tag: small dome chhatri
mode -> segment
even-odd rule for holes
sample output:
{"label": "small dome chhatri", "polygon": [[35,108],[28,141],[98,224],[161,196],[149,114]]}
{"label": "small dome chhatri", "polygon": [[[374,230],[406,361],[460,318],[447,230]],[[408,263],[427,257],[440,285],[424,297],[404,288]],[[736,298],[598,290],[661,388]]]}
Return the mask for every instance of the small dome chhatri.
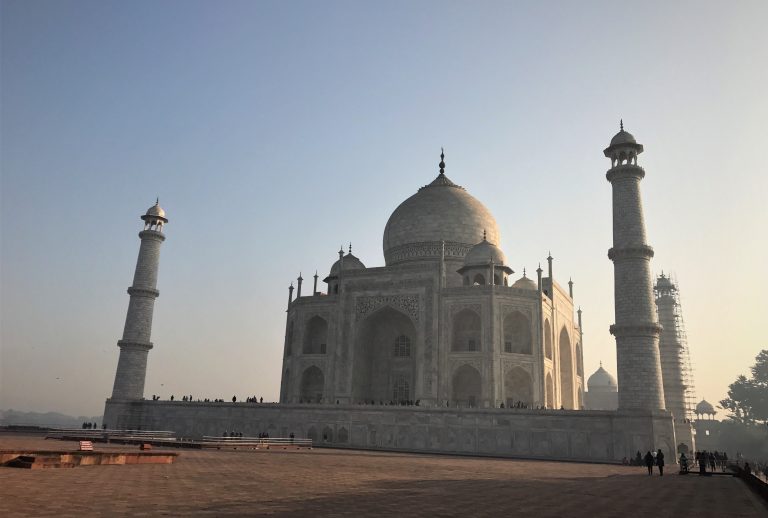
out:
{"label": "small dome chhatri", "polygon": [[484,230],[483,236],[483,240],[477,244],[473,246],[464,258],[464,266],[486,266],[492,261],[497,266],[503,266],[506,262],[506,257],[502,250],[494,244],[487,241],[487,235]]}
{"label": "small dome chhatri", "polygon": [[159,198],[157,198],[156,203],[147,210],[145,214],[140,217],[145,223],[145,229],[155,230],[160,231],[164,224],[168,223],[168,219],[166,217],[166,212],[159,206]]}
{"label": "small dome chhatri", "polygon": [[716,411],[712,404],[705,400],[703,400],[697,404],[695,409],[695,413],[699,415],[712,415],[716,414]]}
{"label": "small dome chhatri", "polygon": [[[343,259],[339,259],[332,265],[328,278],[337,277],[341,271],[345,271],[365,269],[366,268],[360,259],[353,255],[350,250],[350,252],[343,256]],[[343,267],[341,266],[343,261]]]}
{"label": "small dome chhatri", "polygon": [[165,210],[160,207],[159,202],[159,197],[158,197],[155,204],[149,208],[146,212],[146,216],[154,216],[162,218],[165,218]]}
{"label": "small dome chhatri", "polygon": [[589,392],[615,392],[618,390],[618,386],[616,378],[602,367],[602,362],[599,368],[588,379],[587,384]]}
{"label": "small dome chhatri", "polygon": [[637,144],[635,137],[630,133],[624,130],[623,123],[623,118],[620,122],[620,130],[612,139],[610,143],[611,146],[625,144]]}
{"label": "small dome chhatri", "polygon": [[528,278],[524,269],[522,277],[515,282],[512,286],[514,288],[530,290],[534,290],[534,291],[538,290],[537,283],[532,280],[533,279]]}

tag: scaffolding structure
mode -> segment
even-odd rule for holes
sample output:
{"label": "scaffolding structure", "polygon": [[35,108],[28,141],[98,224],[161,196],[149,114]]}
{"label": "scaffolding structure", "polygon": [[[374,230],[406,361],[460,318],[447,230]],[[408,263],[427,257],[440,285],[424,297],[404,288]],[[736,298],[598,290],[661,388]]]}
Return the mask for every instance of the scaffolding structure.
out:
{"label": "scaffolding structure", "polygon": [[[654,286],[654,292],[657,302],[661,296],[669,296],[673,298],[672,326],[676,340],[680,346],[678,350],[679,357],[678,359],[681,370],[681,380],[683,385],[684,397],[685,418],[691,420],[695,419],[696,396],[692,361],[682,311],[682,307],[679,287],[675,274],[667,276],[662,272]],[[670,322],[662,322],[660,314],[660,323],[664,326],[669,326]],[[667,283],[663,282],[666,276]]]}

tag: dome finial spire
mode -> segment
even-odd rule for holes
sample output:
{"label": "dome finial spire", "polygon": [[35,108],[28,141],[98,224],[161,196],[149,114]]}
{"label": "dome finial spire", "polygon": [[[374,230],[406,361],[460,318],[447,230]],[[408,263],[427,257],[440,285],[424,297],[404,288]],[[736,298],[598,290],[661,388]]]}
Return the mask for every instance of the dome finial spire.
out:
{"label": "dome finial spire", "polygon": [[483,233],[483,241],[486,241],[487,239],[487,232],[484,228]]}
{"label": "dome finial spire", "polygon": [[350,241],[349,243],[349,254],[353,253],[352,252],[352,245]]}
{"label": "dome finial spire", "polygon": [[624,131],[623,123],[623,119],[620,119],[620,131]]}
{"label": "dome finial spire", "polygon": [[440,174],[440,175],[444,175],[445,164],[444,159],[444,149],[445,148],[441,147],[441,154],[440,156],[441,160],[439,164]]}

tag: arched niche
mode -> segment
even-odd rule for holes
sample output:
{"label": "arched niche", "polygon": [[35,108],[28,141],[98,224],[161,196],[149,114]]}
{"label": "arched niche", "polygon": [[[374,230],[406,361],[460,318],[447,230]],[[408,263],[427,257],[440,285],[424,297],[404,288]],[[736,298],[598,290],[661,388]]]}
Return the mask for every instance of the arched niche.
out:
{"label": "arched niche", "polygon": [[504,352],[523,354],[532,354],[532,339],[529,319],[524,314],[519,311],[514,311],[505,315],[503,323],[504,339]]}
{"label": "arched niche", "polygon": [[561,399],[561,403],[564,408],[569,409],[574,409],[574,383],[573,362],[571,344],[568,334],[564,326],[560,332],[559,343],[560,380]]}
{"label": "arched niche", "polygon": [[326,320],[319,316],[314,316],[307,321],[304,335],[303,354],[326,354],[328,335],[328,324]]}
{"label": "arched niche", "polygon": [[531,376],[527,371],[520,367],[516,366],[509,369],[505,372],[504,379],[504,390],[506,405],[511,408],[520,402],[528,406],[532,405],[533,401],[533,382]]}
{"label": "arched niche", "polygon": [[552,334],[551,325],[548,319],[545,319],[544,324],[544,352],[545,358],[553,360]]}
{"label": "arched niche", "polygon": [[470,309],[463,309],[453,316],[452,335],[452,350],[458,352],[477,351],[481,351],[481,338],[482,328],[480,315],[476,312]]}
{"label": "arched niche", "polygon": [[473,280],[473,284],[483,285],[487,284],[486,283],[485,277],[481,274],[479,273],[474,276]]}
{"label": "arched niche", "polygon": [[481,375],[477,369],[469,365],[463,365],[455,371],[452,380],[452,400],[453,404],[463,407],[476,407],[479,405],[482,393]]}
{"label": "arched niche", "polygon": [[286,357],[291,356],[292,352],[292,348],[294,333],[294,322],[295,321],[291,320],[288,326],[288,330],[286,334],[285,355]]}
{"label": "arched niche", "polygon": [[280,401],[283,403],[287,403],[290,396],[290,370],[285,368],[281,385],[281,390]]}
{"label": "arched niche", "polygon": [[300,397],[303,402],[308,403],[319,403],[323,402],[325,378],[321,369],[316,366],[309,366],[302,374],[300,389]]}
{"label": "arched niche", "polygon": [[577,375],[583,378],[584,375],[583,370],[583,360],[581,344],[577,342],[576,349],[576,371]]}
{"label": "arched niche", "polygon": [[554,408],[554,384],[552,375],[548,372],[546,375],[545,388],[545,406],[548,408]]}
{"label": "arched niche", "polygon": [[403,376],[412,390],[414,385],[416,348],[418,334],[415,325],[407,315],[389,306],[385,306],[371,314],[362,322],[358,324],[354,349],[352,381],[352,397],[355,402],[387,402],[392,400],[396,380]]}

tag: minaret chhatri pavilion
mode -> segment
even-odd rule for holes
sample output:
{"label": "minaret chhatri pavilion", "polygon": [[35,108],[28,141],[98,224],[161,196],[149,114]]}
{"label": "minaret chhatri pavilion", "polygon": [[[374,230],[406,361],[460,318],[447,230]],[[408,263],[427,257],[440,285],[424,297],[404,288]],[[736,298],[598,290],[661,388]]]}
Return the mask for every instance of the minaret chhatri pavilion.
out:
{"label": "minaret chhatri pavilion", "polygon": [[604,150],[605,156],[611,159],[611,167],[606,176],[612,187],[613,223],[613,246],[607,254],[614,264],[615,322],[609,329],[616,339],[617,351],[617,367],[620,410],[644,410],[653,411],[665,408],[659,348],[659,336],[662,328],[658,323],[653,291],[653,280],[650,267],[650,260],[654,254],[653,250],[647,243],[640,189],[640,181],[645,175],[644,169],[637,165],[637,155],[643,151],[643,146],[629,133],[624,130],[622,121],[619,132],[612,139],[609,147]]}
{"label": "minaret chhatri pavilion", "polygon": [[158,199],[155,205],[149,208],[141,218],[145,222],[144,228],[139,234],[141,244],[132,286],[127,290],[130,296],[129,305],[122,339],[118,341],[120,353],[112,394],[113,400],[139,400],[143,398],[148,352],[153,346],[150,339],[155,299],[160,295],[156,288],[159,262],[160,248],[165,239],[162,228],[168,221]]}

